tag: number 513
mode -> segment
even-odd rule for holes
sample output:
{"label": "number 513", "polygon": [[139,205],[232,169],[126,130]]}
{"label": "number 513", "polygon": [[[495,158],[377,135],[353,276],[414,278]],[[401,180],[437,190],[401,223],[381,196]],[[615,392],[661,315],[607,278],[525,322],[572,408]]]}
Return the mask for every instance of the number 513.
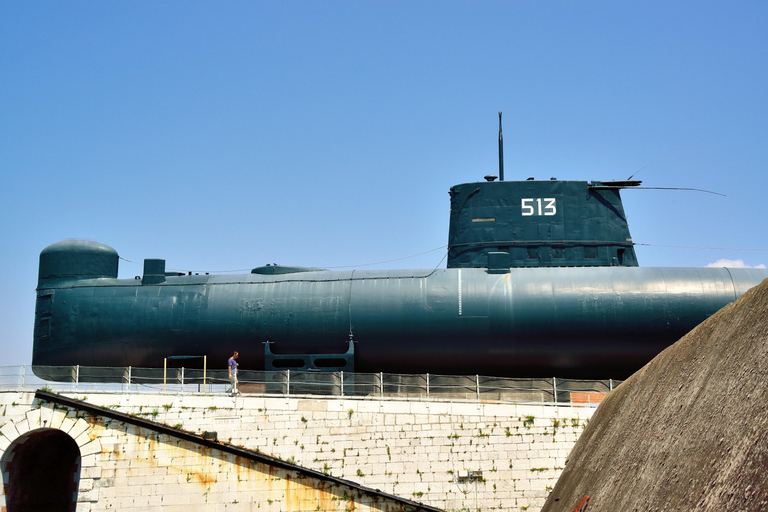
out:
{"label": "number 513", "polygon": [[536,215],[541,216],[552,216],[557,213],[556,206],[556,198],[523,198],[521,201],[522,216],[532,216]]}

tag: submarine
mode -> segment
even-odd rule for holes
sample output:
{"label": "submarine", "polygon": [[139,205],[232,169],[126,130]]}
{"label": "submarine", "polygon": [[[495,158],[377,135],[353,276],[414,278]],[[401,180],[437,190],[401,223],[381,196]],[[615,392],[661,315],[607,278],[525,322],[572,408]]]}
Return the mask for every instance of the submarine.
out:
{"label": "submarine", "polygon": [[56,379],[49,366],[80,366],[162,368],[165,358],[203,356],[223,363],[235,350],[239,352],[241,368],[253,370],[305,370],[459,375],[476,374],[505,377],[626,378],[709,316],[768,277],[767,269],[693,268],[649,268],[639,267],[621,198],[621,191],[641,185],[640,181],[503,180],[502,163],[500,175],[452,187],[446,267],[432,269],[331,271],[312,267],[262,266],[240,275],[201,275],[166,271],[165,259],[144,259],[143,276],[118,280],[119,255],[115,249],[94,241],[67,239],[46,247],[40,254],[34,326],[33,370],[40,378]]}
{"label": "submarine", "polygon": [[163,368],[168,359],[190,359],[194,368],[202,357],[223,362],[236,350],[243,369],[271,371],[296,370],[371,373],[580,378],[589,379],[626,378],[705,319],[768,277],[768,269],[690,268],[639,268],[620,192],[641,185],[640,180],[606,181],[534,180],[504,181],[502,119],[499,111],[499,175],[452,187],[446,269],[328,271],[322,268],[269,265],[253,268],[249,274],[219,275],[168,272],[165,259],[144,259],[143,276],[118,280],[119,255],[115,249],[95,241],[68,239],[49,245],[40,254],[36,302],[32,370],[39,378],[67,381],[54,366]]}

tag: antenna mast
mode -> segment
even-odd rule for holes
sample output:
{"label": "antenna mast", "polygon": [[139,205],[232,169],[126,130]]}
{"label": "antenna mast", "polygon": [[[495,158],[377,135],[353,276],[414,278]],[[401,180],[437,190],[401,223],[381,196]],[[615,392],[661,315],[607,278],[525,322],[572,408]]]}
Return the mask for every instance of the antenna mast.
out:
{"label": "antenna mast", "polygon": [[504,175],[503,152],[503,147],[502,124],[502,113],[503,112],[499,111],[499,138],[498,142],[499,146],[499,177],[500,181],[504,181]]}

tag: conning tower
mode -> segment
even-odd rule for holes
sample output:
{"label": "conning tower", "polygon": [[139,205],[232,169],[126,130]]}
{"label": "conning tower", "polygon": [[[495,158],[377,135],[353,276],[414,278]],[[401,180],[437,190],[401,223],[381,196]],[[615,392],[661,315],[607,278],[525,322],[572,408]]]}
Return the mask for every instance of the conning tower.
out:
{"label": "conning tower", "polygon": [[639,266],[634,249],[620,195],[620,189],[640,185],[642,181],[575,181],[557,180],[495,181],[496,176],[486,176],[486,182],[460,184],[450,188],[451,204],[447,268],[488,268],[490,272],[508,272],[510,267],[562,267]]}

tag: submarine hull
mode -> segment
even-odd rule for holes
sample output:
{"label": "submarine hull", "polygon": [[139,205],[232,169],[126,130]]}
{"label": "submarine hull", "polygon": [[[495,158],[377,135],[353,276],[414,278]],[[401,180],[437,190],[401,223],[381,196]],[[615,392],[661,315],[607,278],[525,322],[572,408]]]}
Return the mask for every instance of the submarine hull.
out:
{"label": "submarine hull", "polygon": [[[242,369],[264,370],[266,341],[275,354],[339,354],[346,351],[350,338],[354,340],[354,367],[357,372],[476,374],[515,377],[625,378],[701,322],[768,276],[766,269],[608,267],[604,268],[514,268],[503,274],[477,268],[333,272],[312,271],[280,275],[213,276],[148,274],[137,280],[118,280],[109,247],[94,243],[90,246],[68,246],[41,254],[41,274],[38,282],[33,367],[38,375],[45,377],[45,366],[163,367],[164,357],[207,355],[209,367],[224,367],[231,353],[238,350]],[[72,262],[72,251],[89,253],[82,268],[61,272],[61,253]]]}

